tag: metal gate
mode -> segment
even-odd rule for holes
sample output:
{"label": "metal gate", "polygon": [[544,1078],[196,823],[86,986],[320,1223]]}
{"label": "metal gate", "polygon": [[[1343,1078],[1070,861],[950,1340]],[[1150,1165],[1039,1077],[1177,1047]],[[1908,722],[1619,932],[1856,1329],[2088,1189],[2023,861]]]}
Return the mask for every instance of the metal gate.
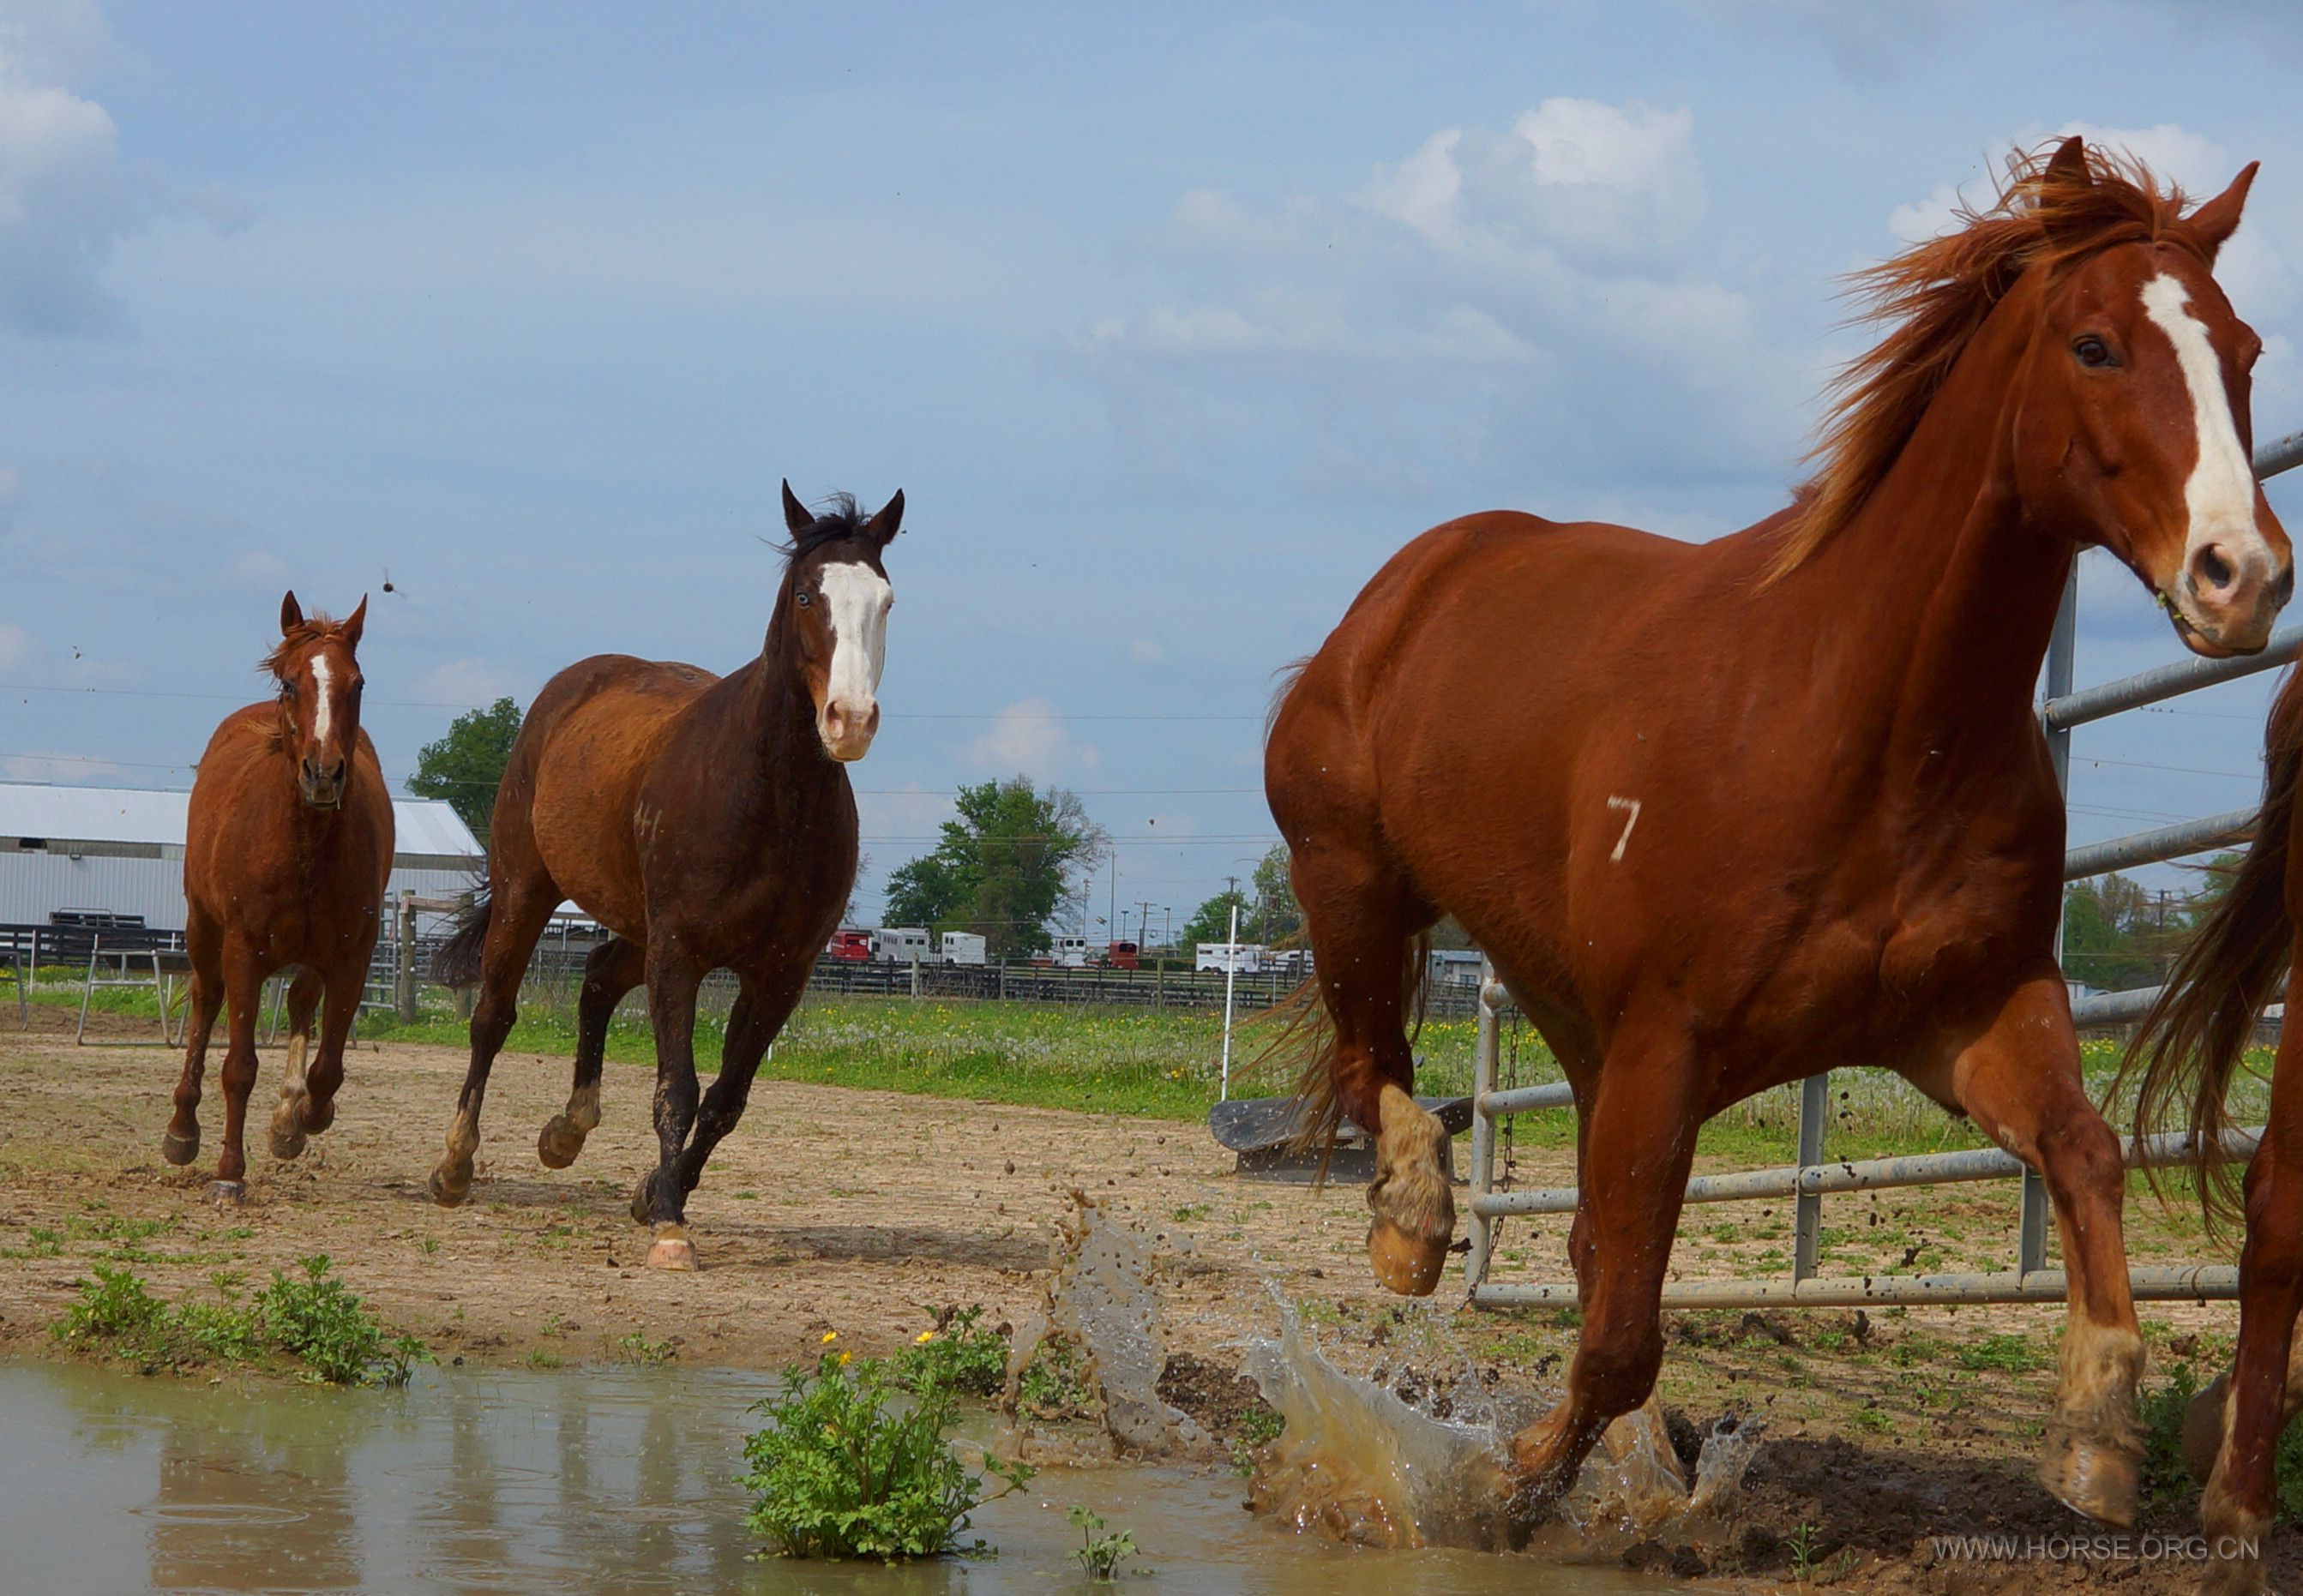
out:
{"label": "metal gate", "polygon": [[[1693,1178],[1685,1193],[1689,1205],[1790,1197],[1795,1205],[1791,1273],[1777,1278],[1666,1281],[1665,1307],[1852,1306],[1903,1303],[2063,1301],[2068,1290],[2065,1271],[2046,1267],[2049,1213],[2044,1182],[2012,1155],[1996,1148],[1852,1161],[1826,1161],[1823,1137],[1828,1118],[1829,1073],[1801,1082],[1795,1164]],[[1818,1276],[1823,1198],[1827,1195],[2012,1177],[2021,1179],[2015,1267],[1991,1272],[1825,1278]],[[1496,1181],[1497,1126],[1509,1115],[1574,1108],[1565,1083],[1499,1089],[1502,1021],[1511,997],[1483,963],[1478,1012],[1471,1155],[1469,1299],[1476,1306],[1495,1307],[1574,1302],[1575,1285],[1492,1281],[1497,1225],[1506,1217],[1573,1214],[1578,1189],[1501,1190]],[[2280,667],[2303,652],[2303,625],[2284,629],[2258,656],[2219,660],[2193,659],[2074,693],[2071,686],[2079,593],[2076,567],[2064,591],[2047,657],[2041,716],[2059,784],[2068,794],[2071,733],[2075,727],[2223,682]],[[2065,855],[2065,882],[2183,856],[2247,838],[2257,812],[2250,807],[2077,847]],[[2203,1300],[2237,1296],[2237,1270],[2228,1264],[2132,1268],[2133,1294],[2140,1300]],[[2071,1008],[2082,1029],[2127,1024],[2140,1018],[2158,992],[2154,988],[2079,998]],[[2130,1168],[2183,1163],[2187,1138],[2171,1135],[2124,1145]],[[2303,465],[2303,432],[2258,449],[2253,461],[2259,479]],[[2258,1131],[2227,1136],[2223,1155],[2235,1162],[2251,1155]]]}

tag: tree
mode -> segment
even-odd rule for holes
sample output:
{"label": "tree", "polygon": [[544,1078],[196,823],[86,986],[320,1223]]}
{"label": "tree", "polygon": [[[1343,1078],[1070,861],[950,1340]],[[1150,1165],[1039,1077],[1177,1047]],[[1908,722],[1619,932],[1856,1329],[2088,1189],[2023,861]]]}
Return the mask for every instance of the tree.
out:
{"label": "tree", "polygon": [[1179,945],[1182,949],[1192,949],[1202,944],[1222,944],[1230,940],[1230,911],[1237,904],[1243,940],[1252,939],[1255,924],[1253,906],[1244,893],[1229,888],[1209,898],[1200,905],[1182,932]]}
{"label": "tree", "polygon": [[[1297,935],[1303,927],[1303,911],[1294,894],[1289,870],[1290,857],[1285,843],[1273,844],[1255,868],[1252,880],[1255,890],[1254,928],[1257,939],[1268,945],[1278,945]],[[1249,923],[1244,912],[1243,924]]]}
{"label": "tree", "polygon": [[504,696],[485,710],[473,710],[455,718],[444,736],[420,748],[417,771],[406,783],[409,791],[418,796],[447,800],[485,847],[495,796],[523,718],[513,699]]}
{"label": "tree", "polygon": [[988,953],[997,959],[1043,952],[1051,945],[1048,921],[1072,892],[1072,877],[1091,871],[1107,856],[1108,835],[1090,819],[1076,794],[1052,787],[1043,794],[1021,775],[960,789],[956,800],[957,819],[944,822],[937,848],[890,872],[886,896],[887,924],[920,926],[933,931],[961,928],[985,936]]}

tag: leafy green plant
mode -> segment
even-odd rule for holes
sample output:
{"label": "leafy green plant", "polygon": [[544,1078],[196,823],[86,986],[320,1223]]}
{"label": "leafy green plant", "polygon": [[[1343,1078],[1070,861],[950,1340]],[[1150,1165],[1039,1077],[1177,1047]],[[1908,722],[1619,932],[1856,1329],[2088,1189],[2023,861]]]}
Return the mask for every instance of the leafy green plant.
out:
{"label": "leafy green plant", "polygon": [[1051,1334],[1042,1340],[1018,1378],[1017,1409],[1034,1417],[1052,1419],[1074,1416],[1088,1407],[1094,1399],[1080,1349],[1066,1337]]}
{"label": "leafy green plant", "polygon": [[1810,1581],[1818,1567],[1820,1532],[1814,1524],[1802,1522],[1784,1538],[1791,1555],[1794,1576],[1802,1583]]}
{"label": "leafy green plant", "polygon": [[2000,1333],[1987,1336],[1979,1341],[1959,1349],[1954,1357],[1961,1368],[1974,1371],[1996,1370],[2019,1373],[2031,1373],[2048,1366],[2053,1359],[2027,1336],[2018,1333]]}
{"label": "leafy green plant", "polygon": [[101,1264],[51,1330],[58,1340],[73,1348],[124,1357],[148,1372],[214,1363],[250,1364],[276,1350],[301,1361],[308,1377],[337,1383],[405,1384],[414,1362],[429,1357],[421,1342],[412,1336],[387,1331],[371,1318],[359,1300],[331,1273],[325,1255],[304,1259],[300,1280],[275,1270],[272,1283],[251,1302],[242,1302],[237,1276],[222,1271],[211,1277],[219,1301],[171,1305],[152,1295],[143,1281],[129,1268]]}
{"label": "leafy green plant", "polygon": [[1131,1533],[1124,1529],[1107,1533],[1107,1521],[1084,1505],[1074,1505],[1067,1512],[1068,1521],[1082,1531],[1083,1544],[1073,1555],[1091,1580],[1101,1583],[1113,1582],[1122,1564],[1136,1555],[1138,1549]]}
{"label": "leafy green plant", "polygon": [[407,1384],[414,1363],[427,1357],[421,1342],[410,1335],[389,1333],[368,1315],[359,1298],[330,1273],[332,1261],[324,1254],[304,1258],[300,1280],[278,1270],[255,1306],[272,1346],[303,1359],[320,1380],[350,1385],[367,1381],[393,1388]]}
{"label": "leafy green plant", "polygon": [[2145,1393],[2139,1405],[2145,1450],[2139,1478],[2140,1494],[2147,1502],[2165,1505],[2189,1504],[2198,1490],[2189,1473],[2182,1450],[2182,1433],[2186,1412],[2199,1386],[2190,1363],[2177,1361],[2168,1365],[2166,1382]]}
{"label": "leafy green plant", "polygon": [[938,1315],[937,1326],[922,1333],[896,1359],[898,1382],[907,1390],[915,1390],[923,1382],[938,1383],[963,1394],[982,1397],[996,1396],[1004,1389],[1008,1358],[1008,1341],[999,1331],[983,1325],[986,1309],[979,1304],[962,1308],[949,1306]]}
{"label": "leafy green plant", "polygon": [[[782,1390],[754,1407],[771,1422],[745,1442],[748,1471],[737,1483],[755,1496],[747,1523],[786,1556],[798,1558],[873,1558],[891,1561],[962,1550],[957,1538],[976,1507],[1021,1487],[1033,1472],[1028,1465],[984,1456],[981,1475],[962,1461],[948,1439],[957,1419],[957,1394],[925,1361],[910,1366],[909,1402],[897,1401],[903,1390],[893,1360],[853,1359],[846,1352],[826,1351],[813,1372],[788,1367]],[[984,1474],[1004,1482],[1003,1489],[986,1494]]]}
{"label": "leafy green plant", "polygon": [[1285,1429],[1286,1418],[1276,1409],[1261,1402],[1246,1409],[1239,1417],[1231,1450],[1232,1460],[1236,1472],[1244,1477],[1251,1476],[1255,1469],[1255,1452],[1276,1439]]}
{"label": "leafy green plant", "polygon": [[653,1340],[644,1331],[633,1331],[618,1339],[612,1345],[618,1361],[644,1365],[656,1365],[669,1362],[677,1355],[671,1340]]}

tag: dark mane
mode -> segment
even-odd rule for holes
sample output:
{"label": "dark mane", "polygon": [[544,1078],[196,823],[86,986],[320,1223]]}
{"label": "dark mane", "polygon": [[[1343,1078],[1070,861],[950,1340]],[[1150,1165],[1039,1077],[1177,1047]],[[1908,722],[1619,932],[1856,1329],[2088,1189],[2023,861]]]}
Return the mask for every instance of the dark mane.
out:
{"label": "dark mane", "polygon": [[306,617],[303,624],[285,634],[279,643],[259,659],[256,668],[266,674],[278,675],[283,666],[302,648],[324,640],[342,628],[342,623],[324,613],[316,611]]}
{"label": "dark mane", "polygon": [[789,542],[777,546],[791,559],[801,558],[827,543],[859,533],[869,518],[859,508],[853,493],[839,492],[830,495],[817,508],[816,518],[809,528],[794,535]]}
{"label": "dark mane", "polygon": [[2213,255],[2183,222],[2186,197],[2128,156],[2088,147],[2084,177],[2050,167],[2056,145],[2011,155],[2006,183],[1994,204],[1981,211],[1960,207],[1961,229],[1851,274],[1849,293],[1864,307],[1855,320],[1893,323],[1877,346],[1849,364],[1830,387],[1832,405],[1810,458],[1816,467],[1767,567],[1769,582],[1799,567],[1855,515],[1891,467],[1968,342],[2025,271],[2040,263],[2054,269],[2111,246],[2129,242],[2174,241],[2210,262]]}

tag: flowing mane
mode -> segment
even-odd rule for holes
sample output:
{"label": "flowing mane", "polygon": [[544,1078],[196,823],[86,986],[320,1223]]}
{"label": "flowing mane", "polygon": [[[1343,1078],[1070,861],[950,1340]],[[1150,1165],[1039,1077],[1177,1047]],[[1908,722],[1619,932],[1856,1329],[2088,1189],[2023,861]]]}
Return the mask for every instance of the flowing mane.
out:
{"label": "flowing mane", "polygon": [[2109,246],[2130,242],[2174,241],[2211,263],[2214,250],[2185,223],[2186,197],[2130,157],[2088,146],[2081,165],[2054,161],[2054,145],[2011,155],[2007,182],[1992,206],[1979,212],[1961,205],[1955,214],[1962,227],[1851,274],[1849,293],[1863,306],[1855,321],[1894,323],[1875,348],[1849,364],[1830,386],[1831,407],[1810,460],[1817,464],[1766,572],[1769,583],[1799,567],[1852,518],[1891,467],[1969,341],[2025,271],[2040,263],[2054,270]]}
{"label": "flowing mane", "polygon": [[276,676],[283,664],[306,645],[318,642],[341,630],[343,624],[325,613],[315,611],[299,625],[289,630],[278,643],[260,659],[256,668],[258,671]]}

